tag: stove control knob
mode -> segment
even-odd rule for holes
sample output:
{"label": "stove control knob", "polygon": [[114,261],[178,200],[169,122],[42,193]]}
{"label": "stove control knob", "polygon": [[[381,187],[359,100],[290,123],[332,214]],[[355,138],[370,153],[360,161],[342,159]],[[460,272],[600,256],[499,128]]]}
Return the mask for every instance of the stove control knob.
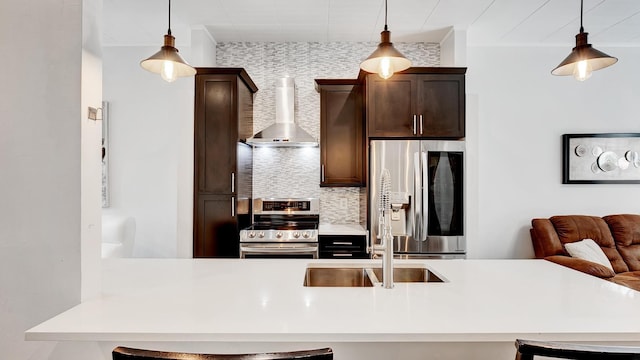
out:
{"label": "stove control knob", "polygon": [[310,237],[310,233],[307,231],[306,230],[303,234],[304,239],[305,238],[309,238]]}
{"label": "stove control knob", "polygon": [[296,230],[293,234],[294,239],[295,238],[299,238],[300,237],[300,233],[297,231]]}
{"label": "stove control knob", "polygon": [[276,234],[276,238],[282,238],[283,234],[281,231],[278,231]]}
{"label": "stove control knob", "polygon": [[260,238],[264,238],[265,234],[264,231],[260,231],[258,234],[259,239]]}
{"label": "stove control knob", "polygon": [[256,234],[254,231],[251,231],[248,233],[248,237],[251,238],[255,238]]}

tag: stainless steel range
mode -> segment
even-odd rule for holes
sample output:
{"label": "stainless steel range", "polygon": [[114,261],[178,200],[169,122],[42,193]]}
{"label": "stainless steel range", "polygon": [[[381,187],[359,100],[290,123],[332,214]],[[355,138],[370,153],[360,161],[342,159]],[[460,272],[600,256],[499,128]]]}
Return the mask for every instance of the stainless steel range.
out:
{"label": "stainless steel range", "polygon": [[253,225],[240,231],[240,258],[318,258],[318,241],[319,201],[315,198],[289,198],[285,199],[271,198],[259,198],[253,200]]}

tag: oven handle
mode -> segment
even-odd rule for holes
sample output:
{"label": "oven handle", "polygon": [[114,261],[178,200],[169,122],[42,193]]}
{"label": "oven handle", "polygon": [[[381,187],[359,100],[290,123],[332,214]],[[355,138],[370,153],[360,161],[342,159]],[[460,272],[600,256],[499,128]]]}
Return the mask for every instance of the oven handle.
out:
{"label": "oven handle", "polygon": [[272,247],[250,246],[245,246],[241,245],[240,248],[241,253],[262,254],[275,254],[279,253],[284,254],[311,254],[315,258],[317,258],[318,249],[317,245],[306,246],[302,247]]}
{"label": "oven handle", "polygon": [[247,247],[241,246],[242,251],[254,253],[258,252],[267,253],[284,253],[282,252],[291,253],[306,253],[319,250],[317,246],[303,247],[290,247],[292,248],[282,247],[273,248],[265,247]]}

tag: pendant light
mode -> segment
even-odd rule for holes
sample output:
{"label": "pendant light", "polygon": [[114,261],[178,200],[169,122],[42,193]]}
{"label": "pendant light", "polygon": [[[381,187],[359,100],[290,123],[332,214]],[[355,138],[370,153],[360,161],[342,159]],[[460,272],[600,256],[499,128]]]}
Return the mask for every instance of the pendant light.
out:
{"label": "pendant light", "polygon": [[576,36],[576,44],[571,53],[550,73],[561,76],[573,75],[576,80],[583,81],[587,79],[591,76],[592,71],[598,70],[607,67],[616,63],[618,59],[608,55],[594,48],[588,43],[587,38],[588,33],[584,33],[583,22],[583,0],[581,0],[580,31]]}
{"label": "pendant light", "polygon": [[190,65],[178,54],[178,50],[175,46],[175,37],[172,36],[171,31],[171,0],[169,0],[168,32],[164,37],[164,44],[159,51],[150,57],[140,62],[141,67],[151,72],[160,74],[163,79],[168,82],[173,82],[179,77],[193,76],[196,74],[196,70]]}
{"label": "pendant light", "polygon": [[404,70],[411,67],[411,61],[407,59],[404,55],[394,48],[392,43],[390,41],[390,31],[388,31],[387,20],[387,0],[385,0],[385,22],[384,29],[381,33],[381,41],[376,50],[365,60],[360,64],[360,68],[365,71],[372,73],[377,73],[384,79],[388,79],[396,72]]}

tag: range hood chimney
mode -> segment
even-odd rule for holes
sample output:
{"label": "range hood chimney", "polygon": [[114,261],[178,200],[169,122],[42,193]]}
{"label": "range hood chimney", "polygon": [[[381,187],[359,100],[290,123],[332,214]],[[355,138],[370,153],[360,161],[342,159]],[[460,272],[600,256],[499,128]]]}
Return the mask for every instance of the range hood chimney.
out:
{"label": "range hood chimney", "polygon": [[295,89],[294,79],[289,77],[277,79],[275,99],[276,97],[276,116],[275,123],[257,133],[251,138],[247,139],[247,143],[257,146],[293,147],[318,146],[318,142],[295,122],[294,117]]}

